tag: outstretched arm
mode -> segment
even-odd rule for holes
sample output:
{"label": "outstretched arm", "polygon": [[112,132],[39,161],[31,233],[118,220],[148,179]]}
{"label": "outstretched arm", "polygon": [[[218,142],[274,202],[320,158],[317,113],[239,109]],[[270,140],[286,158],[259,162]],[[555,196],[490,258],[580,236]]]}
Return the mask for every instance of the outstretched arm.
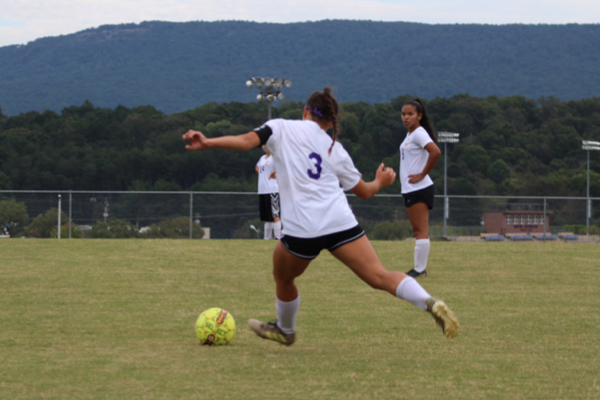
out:
{"label": "outstretched arm", "polygon": [[396,174],[392,168],[386,167],[381,163],[376,172],[376,176],[374,180],[370,182],[366,182],[361,179],[357,185],[353,188],[351,190],[353,194],[362,199],[367,199],[378,193],[381,189],[390,185],[396,180]]}
{"label": "outstretched arm", "polygon": [[202,132],[193,130],[190,130],[182,136],[183,140],[189,142],[184,148],[195,151],[197,150],[214,149],[234,150],[245,151],[250,150],[259,146],[260,142],[259,136],[253,131],[243,134],[235,136],[225,136],[214,138],[206,138]]}

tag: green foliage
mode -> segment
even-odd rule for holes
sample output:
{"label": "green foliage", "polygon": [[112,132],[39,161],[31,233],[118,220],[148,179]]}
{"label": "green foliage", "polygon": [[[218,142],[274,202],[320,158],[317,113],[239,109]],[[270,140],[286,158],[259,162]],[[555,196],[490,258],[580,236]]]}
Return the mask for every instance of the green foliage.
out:
{"label": "green foliage", "polygon": [[386,221],[375,225],[370,234],[370,238],[374,240],[402,240],[408,238],[412,236],[412,228],[409,221]]}
{"label": "green foliage", "polygon": [[[564,231],[569,232],[580,235],[584,235],[587,233],[587,229],[586,225],[564,225]],[[590,235],[596,235],[600,234],[600,229],[598,226],[594,225],[590,225],[589,227],[589,231]]]}
{"label": "green foliage", "polygon": [[[264,239],[264,222],[259,219],[254,219],[252,220],[241,222],[238,228],[234,231],[233,236],[234,239]],[[257,232],[250,227],[252,226],[259,232]]]}
{"label": "green foliage", "polygon": [[[265,71],[265,60],[269,60],[269,74],[293,79],[294,85],[284,91],[288,99],[304,102],[311,92],[329,84],[335,87],[344,102],[380,103],[394,99],[396,112],[405,94],[428,98],[457,96],[463,112],[452,115],[439,128],[472,134],[476,133],[477,125],[492,114],[494,110],[461,94],[466,92],[473,96],[505,96],[517,94],[531,98],[554,96],[564,99],[588,98],[600,94],[600,82],[596,77],[598,62],[589,49],[596,49],[600,33],[598,24],[538,25],[460,25],[393,22],[324,20],[316,22],[273,24],[237,21],[175,23],[154,21],[131,24],[103,26],[68,35],[40,39],[22,46],[0,47],[0,103],[4,114],[14,115],[32,110],[59,110],[88,100],[102,107],[138,107],[141,118],[156,116],[158,110],[168,113],[185,111],[203,104],[212,104],[211,121],[199,120],[201,124],[233,119],[234,115],[223,111],[216,103],[250,101],[256,93],[243,86],[244,81],[257,71]],[[502,104],[506,114],[520,124],[531,121],[531,103],[521,97]],[[146,136],[148,125],[140,124],[132,117],[130,121],[140,128],[135,134]],[[560,115],[565,111],[548,101],[548,114]],[[281,110],[284,117],[299,118],[297,111]],[[254,107],[266,116],[266,103]],[[406,66],[407,60],[429,60]],[[85,117],[85,112],[69,112],[75,117]],[[573,115],[573,125],[586,126]],[[270,49],[278,49],[275,62]],[[98,129],[100,120],[90,126]],[[97,137],[104,141],[113,135]],[[123,131],[113,130],[114,136]],[[253,118],[245,118],[244,125]]]}
{"label": "green foliage", "polygon": [[[158,224],[151,224],[146,231],[140,234],[140,237],[149,238],[185,239],[190,237],[190,218],[182,217],[180,218],[167,220],[163,221]],[[201,239],[204,235],[204,231],[201,226],[196,223],[194,223],[192,227],[192,238],[197,239]]]}
{"label": "green foliage", "polygon": [[[19,190],[50,190],[213,191],[256,192],[257,178],[254,167],[263,152],[259,149],[243,152],[222,151],[186,152],[181,134],[194,126],[212,136],[246,133],[264,122],[265,110],[262,104],[232,102],[223,104],[209,103],[182,113],[167,115],[150,106],[130,108],[119,106],[112,110],[100,108],[87,101],[79,106],[66,107],[60,114],[50,111],[28,113],[0,118],[0,188]],[[600,98],[563,102],[554,98],[528,99],[521,96],[476,98],[465,94],[426,101],[430,117],[437,129],[460,132],[460,143],[446,145],[447,161],[448,195],[585,196],[586,177],[586,153],[581,150],[581,140],[600,140]],[[406,133],[400,118],[400,107],[409,96],[399,96],[388,102],[373,105],[363,102],[341,104],[339,140],[350,154],[365,180],[371,180],[379,163],[383,162],[397,170],[399,162],[398,146]],[[128,218],[137,226],[159,221],[139,221],[140,210],[162,216],[186,206],[178,199],[156,208],[140,202],[136,194],[126,194],[126,201],[111,205],[111,217]],[[590,195],[600,197],[600,159],[593,151],[590,158]],[[290,101],[272,109],[274,117],[301,115],[303,103]],[[441,193],[444,162],[442,158],[430,173]],[[382,193],[400,193],[397,181]],[[102,215],[104,205],[98,202],[94,212]]]}
{"label": "green foliage", "polygon": [[[58,229],[58,208],[51,208],[43,214],[36,216],[28,227],[27,232],[28,236],[39,238],[48,238],[57,237]],[[61,211],[61,222],[68,222],[68,215],[63,211]],[[67,226],[67,234],[68,232],[68,224]],[[61,236],[63,232],[61,228]]]}
{"label": "green foliage", "polygon": [[22,235],[29,221],[29,217],[26,204],[12,200],[4,200],[0,201],[0,230],[7,223],[12,237],[18,237]]}
{"label": "green foliage", "polygon": [[117,219],[108,222],[98,221],[93,225],[91,233],[91,238],[134,238],[138,237],[138,232],[135,226],[128,221]]}

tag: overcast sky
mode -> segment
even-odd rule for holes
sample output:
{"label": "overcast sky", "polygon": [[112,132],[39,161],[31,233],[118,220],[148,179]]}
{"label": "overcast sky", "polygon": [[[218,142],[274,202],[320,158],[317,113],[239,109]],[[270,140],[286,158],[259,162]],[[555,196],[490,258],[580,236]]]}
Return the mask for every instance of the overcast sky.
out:
{"label": "overcast sky", "polygon": [[600,0],[372,0],[0,0],[0,46],[26,43],[42,37],[63,35],[107,24],[136,23],[153,20],[177,22],[199,21],[236,20],[279,23],[313,21],[331,19],[389,21],[405,21],[435,24],[473,23],[484,24],[509,24],[514,23],[535,24],[600,23]]}

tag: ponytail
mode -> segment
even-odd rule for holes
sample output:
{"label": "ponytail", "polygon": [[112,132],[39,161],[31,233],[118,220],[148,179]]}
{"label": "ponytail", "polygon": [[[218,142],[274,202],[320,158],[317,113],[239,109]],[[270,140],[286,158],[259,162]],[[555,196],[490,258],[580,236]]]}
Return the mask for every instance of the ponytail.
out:
{"label": "ponytail", "polygon": [[315,120],[322,122],[328,121],[332,122],[333,127],[332,144],[329,150],[330,154],[339,133],[337,114],[338,116],[338,105],[337,101],[333,95],[331,87],[327,87],[321,92],[314,92],[307,101],[306,108],[312,113]]}

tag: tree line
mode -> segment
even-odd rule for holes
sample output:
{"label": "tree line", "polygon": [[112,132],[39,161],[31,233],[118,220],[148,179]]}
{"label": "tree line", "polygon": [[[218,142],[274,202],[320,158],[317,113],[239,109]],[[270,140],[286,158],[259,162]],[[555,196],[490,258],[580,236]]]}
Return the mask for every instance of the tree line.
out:
{"label": "tree line", "polygon": [[[253,167],[263,151],[259,148],[245,153],[224,151],[186,152],[180,136],[189,129],[201,130],[208,136],[246,133],[265,122],[267,111],[264,103],[210,103],[181,113],[165,114],[152,106],[100,108],[87,101],[81,105],[64,108],[60,113],[49,111],[33,111],[13,116],[0,115],[0,190],[58,190],[255,191],[257,178]],[[460,133],[460,143],[447,145],[447,182],[450,195],[586,196],[587,158],[581,147],[582,140],[600,140],[600,97],[564,102],[552,97],[533,100],[520,96],[479,98],[467,95],[458,95],[448,98],[437,98],[424,101],[436,130]],[[412,96],[404,95],[385,103],[371,104],[359,102],[341,104],[339,140],[349,152],[366,179],[371,179],[378,164],[383,161],[397,170],[399,162],[398,146],[406,133],[401,121],[401,107]],[[272,108],[273,118],[300,119],[304,103],[291,101]],[[590,159],[591,196],[600,196],[600,158],[592,153]],[[443,193],[443,155],[432,173],[437,193]],[[399,194],[399,184],[395,183],[385,191]],[[444,154],[444,143],[440,147]]]}

